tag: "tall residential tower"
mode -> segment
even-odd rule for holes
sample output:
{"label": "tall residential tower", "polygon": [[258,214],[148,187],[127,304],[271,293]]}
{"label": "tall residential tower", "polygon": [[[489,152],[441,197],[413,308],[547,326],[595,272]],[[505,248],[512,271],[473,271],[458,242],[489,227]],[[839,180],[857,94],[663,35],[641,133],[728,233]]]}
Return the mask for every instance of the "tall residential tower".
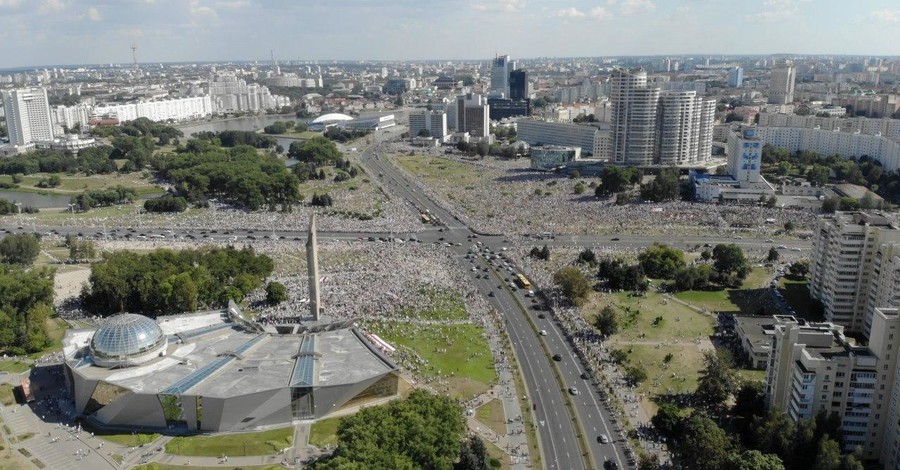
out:
{"label": "tall residential tower", "polygon": [[53,128],[46,89],[42,88],[27,88],[25,89],[16,89],[2,92],[3,104],[5,112],[9,138],[12,145],[17,146],[27,145],[36,142],[46,142],[54,140]]}

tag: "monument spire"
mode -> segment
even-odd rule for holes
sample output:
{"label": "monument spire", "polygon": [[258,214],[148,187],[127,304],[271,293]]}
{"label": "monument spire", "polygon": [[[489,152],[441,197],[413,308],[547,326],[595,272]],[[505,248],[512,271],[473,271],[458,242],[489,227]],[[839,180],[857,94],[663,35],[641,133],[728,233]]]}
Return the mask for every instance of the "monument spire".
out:
{"label": "monument spire", "polygon": [[313,321],[317,322],[320,318],[320,304],[319,279],[317,253],[317,244],[315,218],[314,212],[311,216],[306,247],[308,273],[310,313]]}

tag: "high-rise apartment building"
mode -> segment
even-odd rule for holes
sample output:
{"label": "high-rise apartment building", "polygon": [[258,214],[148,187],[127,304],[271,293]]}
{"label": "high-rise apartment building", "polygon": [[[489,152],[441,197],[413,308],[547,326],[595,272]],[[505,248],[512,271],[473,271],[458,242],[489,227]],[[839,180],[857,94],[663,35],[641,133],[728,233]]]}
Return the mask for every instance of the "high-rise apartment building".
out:
{"label": "high-rise apartment building", "polygon": [[422,136],[423,130],[427,131],[429,136],[439,140],[443,142],[448,133],[447,114],[442,111],[434,111],[424,110],[426,111],[412,112],[409,116],[409,126],[410,130],[409,134],[411,138]]}
{"label": "high-rise apartment building", "polygon": [[823,303],[826,321],[845,327],[849,332],[869,334],[874,308],[898,306],[896,304],[882,305],[870,304],[869,299],[887,301],[897,298],[896,283],[885,281],[897,276],[896,267],[900,262],[894,259],[895,249],[885,246],[900,242],[900,231],[885,214],[860,212],[838,212],[833,215],[821,218],[813,235],[812,257],[810,265],[810,295]]}
{"label": "high-rise apartment building", "polygon": [[647,74],[644,70],[630,71],[618,70],[613,72],[609,82],[612,126],[611,141],[612,163],[631,165],[691,165],[708,159],[711,153],[713,128],[715,112],[715,101],[698,96],[697,91],[662,91],[656,87],[648,87]]}
{"label": "high-rise apartment building", "polygon": [[272,95],[271,95],[267,87],[253,83],[249,84],[233,75],[224,74],[217,77],[209,83],[209,94],[214,112],[257,112],[262,110],[273,109],[289,101]]}
{"label": "high-rise apartment building", "polygon": [[742,87],[743,81],[743,69],[740,67],[735,67],[729,70],[727,80],[728,78],[728,86],[732,88],[738,88]]}
{"label": "high-rise apartment building", "polygon": [[782,68],[773,69],[771,73],[769,88],[768,101],[771,104],[788,104],[793,102],[794,98],[794,91],[796,74],[796,70],[793,66],[789,65]]}
{"label": "high-rise apartment building", "polygon": [[48,142],[54,139],[53,127],[46,89],[42,88],[26,88],[2,91],[3,104],[10,143],[15,146],[28,145],[37,142]]}
{"label": "high-rise apartment building", "polygon": [[510,59],[509,55],[502,55],[494,58],[492,62],[490,91],[494,93],[503,93],[505,97],[508,97],[510,92],[510,83],[509,85],[510,73],[515,69],[515,64]]}
{"label": "high-rise apartment building", "polygon": [[786,316],[776,316],[765,385],[765,398],[768,409],[781,409],[795,422],[812,419],[820,412],[836,414],[841,418],[841,439],[844,451],[849,452],[859,449],[863,458],[871,460],[878,459],[891,443],[895,444],[893,454],[897,452],[896,444],[891,440],[891,431],[897,428],[897,419],[891,415],[895,403],[897,355],[895,335],[900,334],[900,320],[895,309],[877,309],[873,318],[874,325],[868,346],[859,346],[852,340],[845,337],[843,327],[828,323],[809,323]]}
{"label": "high-rise apartment building", "polygon": [[527,71],[523,69],[518,69],[509,73],[509,98],[514,101],[529,100],[529,88]]}
{"label": "high-rise apartment building", "polygon": [[610,100],[612,104],[612,151],[613,163],[633,165],[652,165],[655,161],[657,111],[660,89],[647,87],[647,75],[645,71],[630,71],[618,70],[613,72],[610,81]]}
{"label": "high-rise apartment building", "polygon": [[456,128],[456,132],[468,132],[472,137],[481,138],[488,138],[490,130],[490,108],[483,96],[479,94],[470,93],[465,95],[458,95],[456,105],[456,117],[457,121]]}

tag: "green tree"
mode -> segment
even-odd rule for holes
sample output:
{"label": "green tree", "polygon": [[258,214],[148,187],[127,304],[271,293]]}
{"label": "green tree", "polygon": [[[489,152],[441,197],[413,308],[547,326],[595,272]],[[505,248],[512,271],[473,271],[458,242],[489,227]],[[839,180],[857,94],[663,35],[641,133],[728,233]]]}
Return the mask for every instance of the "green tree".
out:
{"label": "green tree", "polygon": [[633,168],[618,166],[608,166],[603,169],[601,176],[601,182],[596,191],[598,196],[603,195],[607,195],[621,192],[632,187],[640,181],[641,175],[639,171]]}
{"label": "green tree", "polygon": [[821,439],[819,442],[818,451],[816,454],[814,467],[818,470],[837,470],[840,468],[842,459],[840,446],[835,440],[829,439]]}
{"label": "green tree", "polygon": [[489,470],[491,467],[489,462],[489,458],[485,444],[477,435],[471,435],[462,443],[459,460],[454,466],[454,470]]}
{"label": "green tree", "polygon": [[324,165],[333,164],[343,159],[342,155],[333,142],[324,137],[318,136],[310,139],[292,142],[288,151],[288,156],[296,159],[301,162],[312,163],[316,165]]}
{"label": "green tree", "polygon": [[460,457],[461,443],[465,425],[460,407],[449,398],[434,395],[426,391],[419,389],[413,391],[407,399],[382,406],[365,408],[356,414],[341,419],[337,433],[338,445],[332,457],[316,463],[311,468],[316,470],[327,469],[379,469],[384,468],[452,470],[456,459]]}
{"label": "green tree", "polygon": [[270,281],[266,287],[266,298],[268,303],[272,305],[276,305],[288,300],[288,292],[286,287],[281,283],[274,281]]}
{"label": "green tree", "polygon": [[706,264],[698,264],[681,268],[673,275],[673,286],[676,291],[699,290],[706,288],[708,286],[712,272],[712,268]]}
{"label": "green tree", "polygon": [[717,274],[721,283],[738,287],[750,272],[750,265],[742,249],[734,244],[720,244],[715,246],[712,253],[713,261],[713,267]]}
{"label": "green tree", "polygon": [[766,260],[769,262],[775,262],[779,260],[780,256],[780,254],[778,250],[774,247],[770,247]]}
{"label": "green tree", "polygon": [[713,408],[719,408],[724,405],[736,388],[737,381],[736,376],[728,360],[712,351],[706,351],[703,356],[704,367],[700,372],[697,389],[695,395],[700,401]]}
{"label": "green tree", "polygon": [[733,444],[725,432],[713,421],[703,416],[699,413],[695,413],[685,421],[681,437],[677,440],[677,451],[682,467],[694,470],[719,470],[726,468],[725,463],[733,448]]}
{"label": "green tree", "polygon": [[587,248],[580,252],[577,259],[578,263],[588,264],[589,266],[593,266],[597,264],[597,258],[595,253],[591,249]]}
{"label": "green tree", "polygon": [[625,368],[624,378],[626,382],[632,385],[637,385],[647,380],[648,376],[647,371],[642,366],[636,365],[630,365]]}
{"label": "green tree", "polygon": [[677,169],[663,169],[654,179],[641,187],[641,199],[658,202],[677,199],[679,192],[679,177]]}
{"label": "green tree", "polygon": [[793,263],[789,266],[789,273],[794,277],[798,278],[805,277],[809,272],[809,260],[803,259],[797,261]]}
{"label": "green tree", "polygon": [[577,268],[570,266],[561,269],[554,274],[553,280],[561,290],[564,296],[574,303],[580,305],[586,298],[591,289],[591,286],[586,276]]}
{"label": "green tree", "polygon": [[774,410],[763,416],[755,416],[752,420],[749,446],[766,454],[774,454],[780,456],[784,462],[792,455],[794,446],[794,436],[796,432],[796,426],[789,416],[780,410]]}
{"label": "green tree", "polygon": [[840,198],[836,196],[825,198],[822,204],[822,211],[825,213],[834,213],[838,208],[840,204]]}
{"label": "green tree", "polygon": [[749,450],[739,453],[735,452],[728,455],[725,461],[725,468],[732,470],[784,470],[785,468],[781,460],[777,455],[769,454],[764,454],[756,450]]}
{"label": "green tree", "polygon": [[617,317],[614,308],[610,306],[605,306],[598,314],[595,325],[600,332],[604,337],[608,337],[617,333],[619,328]]}
{"label": "green tree", "polygon": [[671,279],[678,270],[686,266],[684,255],[682,251],[663,244],[657,244],[648,248],[638,255],[639,262],[644,272],[648,277],[658,279]]}
{"label": "green tree", "polygon": [[656,414],[651,419],[651,423],[660,434],[668,439],[675,440],[680,436],[685,419],[685,412],[677,406],[671,403],[662,403],[659,407]]}
{"label": "green tree", "polygon": [[821,187],[825,186],[828,182],[830,171],[828,167],[820,165],[813,165],[807,170],[806,175],[807,180],[811,183],[816,186]]}
{"label": "green tree", "polygon": [[13,264],[26,265],[31,265],[37,257],[40,251],[40,245],[38,237],[33,234],[11,234],[0,240],[0,257],[5,262]]}

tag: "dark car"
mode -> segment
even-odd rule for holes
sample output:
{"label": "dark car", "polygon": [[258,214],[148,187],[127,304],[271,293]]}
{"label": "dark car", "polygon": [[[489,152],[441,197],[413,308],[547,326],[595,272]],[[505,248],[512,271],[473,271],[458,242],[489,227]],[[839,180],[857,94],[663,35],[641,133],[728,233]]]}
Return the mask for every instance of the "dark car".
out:
{"label": "dark car", "polygon": [[617,470],[619,467],[616,461],[614,460],[606,460],[604,464],[604,469],[609,470]]}
{"label": "dark car", "polygon": [[542,319],[546,318],[545,314],[541,313],[539,315],[538,313],[538,318]]}
{"label": "dark car", "polygon": [[611,241],[619,241],[621,240],[617,237],[615,238],[611,238]]}
{"label": "dark car", "polygon": [[557,354],[559,353],[555,354],[552,357],[554,361],[561,361],[562,359],[562,358],[561,354]]}

